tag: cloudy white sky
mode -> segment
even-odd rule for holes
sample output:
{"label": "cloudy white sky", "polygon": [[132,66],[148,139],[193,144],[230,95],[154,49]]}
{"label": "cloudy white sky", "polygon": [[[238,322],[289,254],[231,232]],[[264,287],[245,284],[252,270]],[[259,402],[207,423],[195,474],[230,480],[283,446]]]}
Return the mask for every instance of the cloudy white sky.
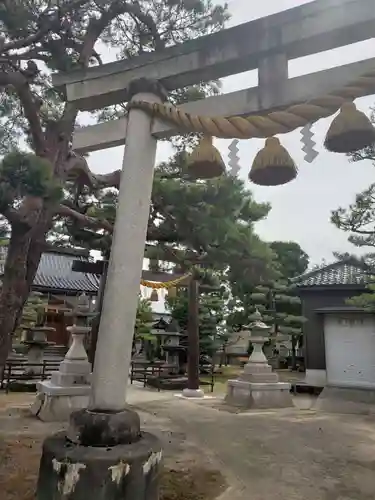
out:
{"label": "cloudy white sky", "polygon": [[[357,249],[347,242],[347,235],[330,224],[330,212],[340,206],[346,206],[354,200],[355,194],[375,181],[375,167],[365,162],[350,164],[346,157],[329,153],[323,149],[322,144],[330,120],[322,120],[313,127],[319,155],[313,164],[304,163],[299,131],[283,136],[282,141],[299,166],[299,175],[296,181],[284,186],[263,188],[249,184],[257,201],[267,201],[271,203],[272,209],[267,219],[257,224],[256,229],[259,235],[267,241],[278,240],[296,240],[310,256],[312,263],[319,263],[323,260],[332,261],[332,251],[342,251],[357,252]],[[375,44],[373,39],[368,41],[325,53],[294,60],[289,63],[289,76],[293,77],[364,59],[375,56]],[[232,15],[230,25],[236,25],[309,2],[308,0],[265,0],[261,2],[254,2],[250,0],[228,0],[229,8]],[[91,168],[96,172],[107,172],[119,168],[122,162],[123,148],[119,147],[91,154],[89,160]],[[263,145],[263,140],[240,141],[241,177],[246,180],[254,156]],[[249,72],[223,79],[223,92],[227,93],[257,85],[257,72]],[[358,100],[356,105],[366,112],[375,102],[375,96]],[[166,159],[169,153],[168,145],[160,144],[158,148],[158,161]],[[216,143],[226,158],[230,141],[220,140]]]}

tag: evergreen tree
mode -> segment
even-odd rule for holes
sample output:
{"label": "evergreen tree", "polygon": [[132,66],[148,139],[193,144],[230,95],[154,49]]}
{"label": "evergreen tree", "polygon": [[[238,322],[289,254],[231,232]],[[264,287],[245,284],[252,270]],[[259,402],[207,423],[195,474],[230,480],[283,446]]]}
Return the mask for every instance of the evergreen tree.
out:
{"label": "evergreen tree", "polygon": [[[104,48],[112,48],[113,55],[129,59],[145,52],[160,51],[171,45],[221,29],[228,16],[225,6],[214,5],[211,0],[116,0],[95,2],[91,0],[27,1],[3,0],[0,5],[0,153],[5,156],[0,167],[0,213],[7,221],[11,234],[0,296],[0,366],[4,365],[9,348],[10,335],[30,290],[48,234],[56,219],[69,218],[84,226],[98,226],[107,232],[112,229],[105,221],[95,220],[83,213],[75,210],[65,188],[73,180],[86,187],[109,186],[118,185],[119,172],[95,177],[90,171],[85,159],[77,156],[71,150],[72,133],[79,124],[77,108],[70,103],[65,103],[63,91],[51,87],[51,73],[55,71],[67,72],[76,69],[83,69],[102,63],[101,52]],[[97,118],[104,119],[124,111],[115,107],[100,113]],[[196,91],[216,92],[213,86],[201,85]],[[186,92],[174,92],[174,102],[184,98]]]}
{"label": "evergreen tree", "polygon": [[346,301],[348,305],[356,307],[361,308],[371,313],[375,313],[375,282],[367,284],[367,292],[351,298]]}
{"label": "evergreen tree", "polygon": [[[184,177],[184,164],[179,153],[177,162],[166,163],[156,167],[147,237],[148,241],[154,245],[146,254],[150,261],[150,266],[154,271],[161,270],[160,262],[167,261],[177,264],[179,272],[187,272],[197,265],[211,271],[219,281],[226,283],[228,289],[241,282],[246,284],[259,282],[260,277],[273,275],[273,253],[267,244],[261,241],[254,233],[254,223],[266,216],[269,210],[269,204],[259,204],[254,201],[251,192],[245,189],[243,181],[227,176],[207,182],[193,183]],[[113,225],[116,213],[117,192],[105,190],[97,193],[95,200],[83,196],[78,199],[79,204],[75,209],[94,218]],[[66,235],[74,245],[83,245],[100,250],[105,254],[111,247],[111,234],[81,228],[75,224],[68,223],[65,228]],[[208,346],[214,342],[218,347],[219,342],[218,333],[222,331],[216,327],[221,323],[217,315],[215,319],[205,320],[201,327],[201,334],[207,341],[201,341],[201,346],[205,351],[213,349]],[[182,297],[170,303],[172,311],[177,308],[176,315],[181,316],[181,306],[185,307],[185,315],[187,319],[187,297],[181,303]],[[217,299],[217,294],[208,293],[204,300]],[[223,310],[224,300],[216,310]],[[207,307],[205,301],[201,307]],[[207,327],[213,323],[215,327]],[[207,310],[212,311],[211,305]]]}
{"label": "evergreen tree", "polygon": [[[350,204],[348,208],[341,207],[333,211],[331,217],[331,221],[337,228],[341,229],[349,234],[349,241],[358,247],[375,246],[375,183],[373,183],[367,188],[356,195],[354,203]],[[362,150],[349,155],[350,160],[354,163],[365,160],[370,160],[375,166],[375,144]],[[371,118],[372,121],[375,125],[375,110],[373,108]]]}
{"label": "evergreen tree", "polygon": [[291,241],[287,242],[283,241],[275,241],[270,243],[270,247],[275,253],[281,275],[287,279],[293,278],[302,274],[307,270],[309,263],[309,256],[302,249],[298,243]]}
{"label": "evergreen tree", "polygon": [[250,296],[254,309],[256,308],[263,314],[263,321],[273,327],[272,334],[273,340],[276,340],[278,335],[290,337],[292,354],[292,369],[296,369],[296,349],[301,341],[302,333],[302,326],[306,319],[301,314],[301,300],[297,295],[295,290],[292,286],[279,282],[275,282],[264,285],[259,285],[255,288],[255,292]]}
{"label": "evergreen tree", "polygon": [[292,350],[292,368],[295,369],[296,365],[296,349],[302,342],[302,325],[306,320],[301,314],[301,302],[294,287],[281,281],[269,281],[262,284],[251,287],[240,299],[234,299],[231,304],[233,312],[228,317],[228,326],[234,331],[239,331],[251,322],[256,308],[262,315],[263,321],[268,325],[272,327],[272,336],[271,345],[273,345],[277,335],[286,336],[290,337]]}
{"label": "evergreen tree", "polygon": [[[225,320],[224,313],[227,295],[223,288],[217,290],[201,290],[199,298],[199,325],[200,351],[201,355],[207,355],[211,357],[216,352],[220,345],[220,340],[218,337],[220,333],[220,328]],[[188,321],[188,293],[186,289],[179,289],[175,297],[171,297],[167,298],[167,306],[171,313],[172,318],[176,320],[183,331],[187,331]]]}

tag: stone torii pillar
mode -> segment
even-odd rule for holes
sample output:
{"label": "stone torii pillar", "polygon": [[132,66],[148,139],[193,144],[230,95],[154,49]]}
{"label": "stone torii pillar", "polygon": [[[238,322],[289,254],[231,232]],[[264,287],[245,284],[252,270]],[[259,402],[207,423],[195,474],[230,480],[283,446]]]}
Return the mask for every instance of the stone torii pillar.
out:
{"label": "stone torii pillar", "polygon": [[[44,443],[38,483],[37,500],[66,499],[69,492],[69,500],[80,500],[87,497],[87,491],[91,492],[91,500],[110,500],[139,498],[150,500],[158,500],[158,480],[162,451],[158,439],[151,434],[140,432],[140,419],[137,413],[127,407],[125,401],[139,288],[151,197],[157,141],[150,133],[152,120],[145,112],[133,109],[129,112],[127,126],[124,158],[117,212],[100,324],[92,382],[92,393],[89,408],[72,414],[67,434],[58,434],[46,439]],[[149,102],[160,102],[166,98],[160,84],[144,79],[133,81],[129,88],[129,99],[145,100]],[[72,446],[67,448],[66,437]]]}
{"label": "stone torii pillar", "polygon": [[[117,212],[100,324],[92,383],[93,388],[90,409],[111,412],[122,411],[125,407],[126,382],[130,364],[132,342],[146,236],[153,179],[157,140],[150,135],[151,119],[143,111],[131,110],[128,116],[128,122],[122,173]],[[144,100],[151,102],[159,102],[167,97],[159,84],[143,79],[131,83],[129,91],[129,99]]]}

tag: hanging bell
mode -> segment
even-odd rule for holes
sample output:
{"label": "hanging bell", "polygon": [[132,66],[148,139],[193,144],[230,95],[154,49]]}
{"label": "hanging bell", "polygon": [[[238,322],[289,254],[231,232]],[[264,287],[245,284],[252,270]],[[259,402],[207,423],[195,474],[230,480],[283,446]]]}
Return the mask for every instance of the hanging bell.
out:
{"label": "hanging bell", "polygon": [[333,120],[327,133],[324,145],[328,151],[339,153],[349,153],[357,151],[370,146],[375,143],[375,128],[365,113],[358,110],[353,102],[348,102],[343,104],[338,115]]}
{"label": "hanging bell", "polygon": [[220,153],[217,148],[213,145],[211,136],[204,136],[197,147],[196,147],[188,158],[187,165],[189,176],[194,179],[212,179],[221,176],[225,171],[225,164]]}
{"label": "hanging bell", "polygon": [[177,290],[176,287],[172,287],[168,288],[168,297],[171,298],[175,298],[177,294]]}
{"label": "hanging bell", "polygon": [[156,289],[152,289],[152,291],[150,297],[150,301],[153,302],[158,302],[159,300],[159,298],[158,293]]}
{"label": "hanging bell", "polygon": [[298,170],[293,160],[286,149],[281,145],[279,139],[275,137],[271,137],[266,139],[264,148],[258,152],[255,158],[249,174],[249,180],[255,184],[262,186],[274,186],[286,184],[296,178]]}

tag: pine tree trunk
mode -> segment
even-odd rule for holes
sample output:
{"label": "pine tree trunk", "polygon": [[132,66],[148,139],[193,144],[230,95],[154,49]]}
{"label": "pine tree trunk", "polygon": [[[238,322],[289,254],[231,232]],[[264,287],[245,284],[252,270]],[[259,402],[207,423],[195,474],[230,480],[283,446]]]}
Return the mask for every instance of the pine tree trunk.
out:
{"label": "pine tree trunk", "polygon": [[28,297],[39,263],[42,251],[42,245],[31,239],[30,232],[25,232],[24,226],[13,226],[6,259],[0,295],[0,372],[5,365],[11,346],[11,335],[14,330],[24,305]]}

